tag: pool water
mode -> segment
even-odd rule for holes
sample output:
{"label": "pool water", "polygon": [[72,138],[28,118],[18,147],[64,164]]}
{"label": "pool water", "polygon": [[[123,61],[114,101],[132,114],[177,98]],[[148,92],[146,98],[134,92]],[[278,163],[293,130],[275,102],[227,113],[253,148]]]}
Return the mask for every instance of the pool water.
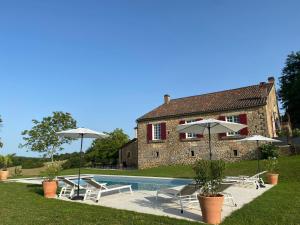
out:
{"label": "pool water", "polygon": [[118,176],[101,176],[98,175],[93,178],[100,183],[107,183],[107,185],[121,184],[122,185],[132,185],[132,189],[135,190],[145,190],[154,191],[166,188],[189,184],[193,181],[189,179],[183,179],[163,178],[141,177]]}

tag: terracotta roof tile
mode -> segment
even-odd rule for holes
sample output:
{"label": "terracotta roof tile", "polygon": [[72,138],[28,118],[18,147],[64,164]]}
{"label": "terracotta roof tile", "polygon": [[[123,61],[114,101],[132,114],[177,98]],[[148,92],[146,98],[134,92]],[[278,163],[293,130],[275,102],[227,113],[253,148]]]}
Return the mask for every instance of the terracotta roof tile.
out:
{"label": "terracotta roof tile", "polygon": [[199,113],[217,112],[247,108],[265,105],[267,97],[273,85],[272,83],[264,83],[262,86],[261,84],[234,89],[223,91],[206,94],[175,99],[171,99],[168,104],[163,104],[139,118],[138,117],[137,122],[155,119],[163,118],[186,115],[201,114]]}

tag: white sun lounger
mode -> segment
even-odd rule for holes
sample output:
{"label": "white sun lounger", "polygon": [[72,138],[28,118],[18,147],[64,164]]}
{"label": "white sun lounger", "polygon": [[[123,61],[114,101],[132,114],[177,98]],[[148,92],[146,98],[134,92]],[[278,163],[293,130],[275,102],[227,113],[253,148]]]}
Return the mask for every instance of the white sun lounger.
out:
{"label": "white sun lounger", "polygon": [[[181,208],[181,213],[183,213],[183,206],[187,204],[188,205],[196,203],[198,203],[198,200],[197,195],[201,192],[201,188],[196,188],[196,186],[192,184],[187,184],[189,185],[184,185],[175,187],[162,189],[157,191],[156,196],[156,200],[158,200],[159,195],[162,195],[167,196],[173,199],[179,203]],[[225,201],[229,201],[233,204],[231,205],[236,207],[237,205],[234,200],[232,195],[230,193],[222,192],[220,193],[224,195]]]}
{"label": "white sun lounger", "polygon": [[132,189],[131,185],[106,185],[106,183],[100,183],[95,180],[91,178],[83,178],[84,181],[88,184],[86,194],[85,192],[84,200],[93,198],[98,203],[103,193],[113,192],[116,191],[121,192],[121,190],[128,189],[132,195]]}
{"label": "white sun lounger", "polygon": [[[59,198],[64,197],[72,198],[75,193],[76,192],[78,188],[78,184],[71,180],[65,177],[57,177],[59,181],[63,182],[64,184],[64,185],[61,190],[59,196]],[[86,187],[79,185],[79,189],[82,190],[86,190]]]}
{"label": "white sun lounger", "polygon": [[229,176],[225,177],[224,181],[227,182],[235,182],[243,186],[254,185],[258,190],[260,187],[264,187],[264,182],[262,178],[259,177],[267,172],[268,171],[264,171],[259,173],[258,173],[252,176]]}

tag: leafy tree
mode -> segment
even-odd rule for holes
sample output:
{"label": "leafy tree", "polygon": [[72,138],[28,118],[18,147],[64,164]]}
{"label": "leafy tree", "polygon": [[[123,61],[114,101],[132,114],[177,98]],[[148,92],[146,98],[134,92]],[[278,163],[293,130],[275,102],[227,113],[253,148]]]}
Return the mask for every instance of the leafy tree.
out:
{"label": "leafy tree", "polygon": [[40,121],[33,119],[32,121],[34,125],[31,130],[24,130],[22,133],[25,144],[20,144],[20,147],[26,148],[32,151],[42,153],[44,154],[44,157],[48,156],[53,162],[53,155],[59,151],[63,150],[62,144],[70,143],[73,140],[69,138],[61,138],[55,133],[57,132],[69,129],[76,128],[76,120],[73,119],[70,113],[58,112],[53,112],[52,116],[45,117]]}
{"label": "leafy tree", "polygon": [[293,52],[287,57],[286,61],[285,66],[282,71],[282,75],[279,79],[280,83],[279,97],[283,104],[283,107],[290,116],[291,122],[294,128],[300,128],[300,72],[300,51],[295,53]]}
{"label": "leafy tree", "polygon": [[[3,142],[1,141],[1,137],[0,140],[0,148],[4,147],[3,146]],[[1,116],[0,117],[0,127],[1,127],[3,122]]]}
{"label": "leafy tree", "polygon": [[86,158],[88,161],[92,161],[92,163],[94,163],[115,164],[117,162],[118,156],[118,150],[125,144],[129,141],[129,139],[128,135],[124,133],[122,129],[121,129],[116,128],[113,132],[109,133],[109,137],[104,139],[98,139],[94,140],[90,148],[87,150],[86,154]]}

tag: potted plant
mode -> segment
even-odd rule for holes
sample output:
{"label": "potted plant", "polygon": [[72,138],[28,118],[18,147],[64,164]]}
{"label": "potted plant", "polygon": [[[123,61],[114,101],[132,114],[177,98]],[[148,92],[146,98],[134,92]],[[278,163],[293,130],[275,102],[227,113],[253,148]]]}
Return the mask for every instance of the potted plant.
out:
{"label": "potted plant", "polygon": [[269,184],[276,185],[278,182],[278,175],[279,177],[278,170],[278,159],[275,157],[269,157],[266,161],[266,167],[268,172],[267,175],[267,179]]}
{"label": "potted plant", "polygon": [[0,156],[0,162],[2,166],[2,168],[0,172],[0,180],[6,180],[8,178],[9,174],[9,172],[7,168],[12,164],[12,159],[14,155],[12,154],[7,154],[9,155],[4,155]]}
{"label": "potted plant", "polygon": [[221,211],[223,204],[224,200],[224,196],[217,191],[221,189],[220,188],[221,182],[223,178],[224,174],[225,165],[224,161],[220,160],[214,160],[210,161],[204,160],[200,160],[195,163],[193,168],[195,172],[195,178],[196,184],[200,187],[200,193],[197,197],[199,201],[202,213],[202,217],[204,222],[211,224],[219,224],[221,221]]}
{"label": "potted plant", "polygon": [[48,164],[47,163],[45,172],[46,176],[44,178],[43,185],[44,197],[49,198],[55,198],[56,196],[57,189],[58,183],[56,179],[56,175],[57,176],[59,172],[61,167],[59,163],[55,162],[52,162]]}

